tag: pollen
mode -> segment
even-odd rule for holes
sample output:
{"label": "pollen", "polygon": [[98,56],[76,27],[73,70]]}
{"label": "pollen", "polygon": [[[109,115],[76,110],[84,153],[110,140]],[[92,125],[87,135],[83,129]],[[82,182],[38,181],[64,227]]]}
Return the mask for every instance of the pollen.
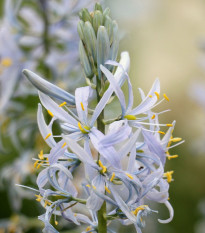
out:
{"label": "pollen", "polygon": [[134,179],[133,176],[132,177],[129,173],[125,173],[127,177],[131,178],[129,179]]}
{"label": "pollen", "polygon": [[8,58],[3,58],[1,61],[1,65],[5,67],[10,67],[11,66],[13,62],[12,63],[12,59]]}
{"label": "pollen", "polygon": [[113,181],[115,177],[115,173],[113,171],[110,181],[112,182]]}
{"label": "pollen", "polygon": [[38,155],[38,158],[41,160],[45,159],[44,158],[43,151],[42,149]]}
{"label": "pollen", "polygon": [[174,172],[175,171],[170,171],[165,173],[164,172],[164,177],[168,178],[167,179],[167,181],[169,184],[172,180],[172,175]]}
{"label": "pollen", "polygon": [[96,190],[96,186],[92,185],[92,188]]}
{"label": "pollen", "polygon": [[169,101],[170,101],[169,97],[164,93],[163,95],[166,100]]}
{"label": "pollen", "polygon": [[174,125],[172,124],[166,124],[166,126],[171,127]]}
{"label": "pollen", "polygon": [[38,164],[37,169],[39,169],[41,167],[42,163],[42,162]]}
{"label": "pollen", "polygon": [[53,134],[50,133],[43,139],[46,140]]}
{"label": "pollen", "polygon": [[158,92],[154,92],[157,97],[158,100],[159,98],[159,93]]}
{"label": "pollen", "polygon": [[86,186],[86,187],[90,188],[91,187],[88,183]]}
{"label": "pollen", "polygon": [[80,102],[82,110],[85,111],[84,106],[82,102]]}
{"label": "pollen", "polygon": [[133,115],[125,115],[124,118],[130,120],[136,120],[137,118]]}
{"label": "pollen", "polygon": [[47,200],[45,200],[44,207],[48,206],[46,205],[51,205],[51,202]]}
{"label": "pollen", "polygon": [[148,96],[151,98],[154,96],[150,95]]}
{"label": "pollen", "polygon": [[159,131],[157,132],[163,135],[164,135],[166,134],[162,131]]}
{"label": "pollen", "polygon": [[100,167],[102,168],[102,171],[104,174],[107,170],[106,166],[103,165],[100,159],[98,162]]}
{"label": "pollen", "polygon": [[53,113],[49,110],[47,110],[48,114],[52,117],[54,117]]}
{"label": "pollen", "polygon": [[168,156],[167,156],[169,160],[173,159],[174,158],[178,158],[178,155],[170,155]]}
{"label": "pollen", "polygon": [[106,192],[111,193],[111,192],[106,185],[105,188]]}
{"label": "pollen", "polygon": [[155,114],[153,114],[151,118],[151,119],[155,119]]}
{"label": "pollen", "polygon": [[137,215],[140,210],[144,210],[147,206],[148,208],[148,205],[142,205],[138,207],[132,212],[134,215]]}
{"label": "pollen", "polygon": [[64,148],[66,146],[66,142],[65,141],[61,148]]}
{"label": "pollen", "polygon": [[59,107],[61,107],[67,104],[68,103],[64,102],[60,104]]}
{"label": "pollen", "polygon": [[58,225],[58,221],[55,221],[55,225]]}
{"label": "pollen", "polygon": [[182,140],[182,138],[177,137],[175,138],[171,138],[170,141],[173,142],[178,142]]}

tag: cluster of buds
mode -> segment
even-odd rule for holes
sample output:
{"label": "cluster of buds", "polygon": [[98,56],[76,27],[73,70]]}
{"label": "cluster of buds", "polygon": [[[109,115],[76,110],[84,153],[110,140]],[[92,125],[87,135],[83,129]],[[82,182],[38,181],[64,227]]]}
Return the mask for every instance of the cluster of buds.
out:
{"label": "cluster of buds", "polygon": [[[104,65],[107,60],[115,61],[117,59],[119,43],[118,31],[118,27],[117,22],[111,19],[110,13],[110,9],[106,8],[104,11],[99,3],[96,3],[94,11],[90,13],[86,8],[82,9],[79,14],[81,20],[79,21],[78,26],[78,31],[80,38],[79,50],[80,54],[80,58],[86,78],[91,79],[95,76],[98,77],[99,80],[104,81],[105,77],[100,69],[100,65]],[[112,72],[115,67],[107,65],[106,67]]]}

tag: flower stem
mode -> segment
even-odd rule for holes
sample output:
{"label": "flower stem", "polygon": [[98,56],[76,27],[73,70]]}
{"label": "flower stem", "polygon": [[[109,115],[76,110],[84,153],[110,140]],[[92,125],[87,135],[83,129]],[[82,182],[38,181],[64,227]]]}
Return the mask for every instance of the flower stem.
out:
{"label": "flower stem", "polygon": [[[105,216],[106,216],[106,202],[104,201],[99,211],[98,212],[98,233],[107,233],[107,220]],[[97,127],[100,132],[105,133],[105,126],[103,122],[104,118],[104,111],[103,109],[97,120]],[[101,98],[99,94],[100,87],[100,83],[98,77],[95,78],[99,81],[97,81],[97,89],[96,87],[97,93],[97,101],[99,104],[99,102]],[[98,161],[100,158],[100,154],[98,154]]]}

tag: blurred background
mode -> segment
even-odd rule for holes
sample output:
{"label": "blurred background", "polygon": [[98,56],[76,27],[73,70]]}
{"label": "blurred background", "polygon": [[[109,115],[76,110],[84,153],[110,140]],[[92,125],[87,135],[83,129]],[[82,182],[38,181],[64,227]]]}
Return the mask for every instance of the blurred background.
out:
{"label": "blurred background", "polygon": [[[158,209],[163,208],[159,211],[159,215],[154,214],[148,217],[148,221],[144,232],[149,233],[179,233],[183,232],[190,233],[205,233],[205,118],[205,103],[203,106],[203,93],[199,97],[196,89],[192,88],[196,85],[205,86],[205,49],[205,0],[142,0],[130,0],[126,1],[120,0],[106,0],[105,5],[111,8],[112,15],[118,22],[122,38],[120,46],[120,51],[128,50],[131,58],[131,64],[130,75],[132,82],[135,95],[135,104],[139,103],[138,87],[141,87],[147,93],[156,77],[160,77],[161,87],[161,92],[166,94],[170,97],[170,102],[161,104],[160,109],[171,109],[172,111],[161,116],[161,122],[170,123],[176,119],[176,125],[174,136],[185,138],[185,143],[174,149],[172,154],[179,154],[179,158],[167,162],[166,166],[166,170],[174,170],[174,182],[171,183],[170,192],[170,201],[174,208],[175,213],[174,220],[170,223],[165,225],[157,223],[157,218],[164,218],[168,217],[167,210],[163,207],[157,206]],[[12,213],[6,191],[0,191],[0,219],[11,219]],[[21,212],[33,218],[41,213],[41,209],[33,205],[34,200],[24,200]],[[0,166],[2,167],[15,159],[15,152],[14,155],[0,156]],[[127,232],[127,229],[123,228],[118,232]],[[2,6],[0,7],[1,15],[3,11]],[[35,232],[34,228],[33,230],[26,232]],[[131,227],[130,232],[134,231]]]}

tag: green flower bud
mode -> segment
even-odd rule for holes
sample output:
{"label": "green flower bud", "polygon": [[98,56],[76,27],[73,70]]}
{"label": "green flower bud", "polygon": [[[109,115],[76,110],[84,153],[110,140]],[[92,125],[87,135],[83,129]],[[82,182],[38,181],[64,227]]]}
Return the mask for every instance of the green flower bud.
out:
{"label": "green flower bud", "polygon": [[97,33],[99,26],[103,25],[103,16],[101,12],[101,11],[98,10],[94,12],[93,23],[93,27],[95,31],[95,32],[97,36]]}
{"label": "green flower bud", "polygon": [[108,16],[110,17],[110,9],[108,8],[106,8],[103,13],[104,22],[107,15]]}
{"label": "green flower bud", "polygon": [[90,22],[86,22],[84,27],[85,45],[87,50],[93,61],[92,62],[96,63],[97,59],[96,58],[96,37],[95,32]]}
{"label": "green flower bud", "polygon": [[81,40],[84,41],[85,40],[83,31],[84,25],[84,23],[81,19],[78,23],[77,28],[78,33]]}
{"label": "green flower bud", "polygon": [[80,60],[84,70],[84,72],[86,76],[86,77],[91,78],[93,78],[94,75],[91,67],[90,63],[83,45],[82,41],[80,41],[79,46]]}
{"label": "green flower bud", "polygon": [[79,15],[82,21],[83,20],[85,22],[90,21],[88,22],[92,23],[92,18],[88,10],[89,9],[83,8],[79,14]]}
{"label": "green flower bud", "polygon": [[100,11],[102,14],[103,12],[102,6],[98,3],[96,3],[95,6],[95,11]]}
{"label": "green flower bud", "polygon": [[108,58],[110,53],[110,44],[108,34],[106,28],[104,26],[100,26],[98,30],[97,39],[97,59],[98,77],[101,78],[102,76],[102,74],[100,69],[100,65],[103,64],[103,66],[105,62]]}
{"label": "green flower bud", "polygon": [[109,38],[110,39],[111,39],[113,32],[113,23],[110,17],[108,16],[106,16],[105,19],[104,26],[106,27]]}

